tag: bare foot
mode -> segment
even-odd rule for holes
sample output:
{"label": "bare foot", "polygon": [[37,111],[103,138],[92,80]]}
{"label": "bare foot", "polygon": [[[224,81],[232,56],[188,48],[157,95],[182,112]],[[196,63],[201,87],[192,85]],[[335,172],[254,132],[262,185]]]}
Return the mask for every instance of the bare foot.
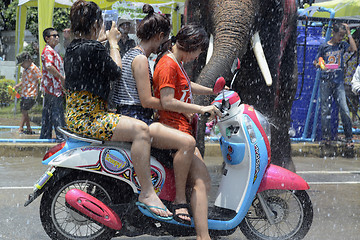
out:
{"label": "bare foot", "polygon": [[158,207],[156,208],[151,208],[151,211],[160,216],[164,217],[168,217],[173,215],[166,207],[158,197],[155,193],[150,196],[146,196],[144,193],[145,196],[142,196],[141,192],[138,200],[143,203],[149,206]]}

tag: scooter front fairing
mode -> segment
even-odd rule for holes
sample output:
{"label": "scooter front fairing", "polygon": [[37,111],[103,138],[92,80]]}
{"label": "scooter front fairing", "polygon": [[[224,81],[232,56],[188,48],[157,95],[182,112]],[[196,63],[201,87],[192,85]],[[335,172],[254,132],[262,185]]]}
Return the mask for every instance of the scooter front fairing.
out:
{"label": "scooter front fairing", "polygon": [[240,223],[246,214],[257,192],[269,160],[269,141],[265,133],[253,108],[245,104],[241,104],[238,108],[233,117],[229,116],[225,121],[220,119],[218,125],[223,137],[219,140],[224,161],[226,164],[215,202],[215,206],[222,208],[234,210],[237,214],[234,218],[228,221],[223,221],[209,220],[209,229],[224,230],[234,228]]}

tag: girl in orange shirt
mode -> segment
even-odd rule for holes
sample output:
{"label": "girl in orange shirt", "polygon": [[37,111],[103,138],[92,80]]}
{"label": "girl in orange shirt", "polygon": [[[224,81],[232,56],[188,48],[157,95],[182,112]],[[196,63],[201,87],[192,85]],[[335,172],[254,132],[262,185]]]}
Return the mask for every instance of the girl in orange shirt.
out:
{"label": "girl in orange shirt", "polygon": [[[177,35],[175,44],[157,63],[154,73],[153,86],[155,96],[160,99],[163,110],[159,110],[160,122],[171,127],[190,135],[193,131],[192,127],[184,113],[188,115],[195,114],[204,114],[205,112],[220,114],[219,110],[212,106],[203,107],[199,105],[193,104],[192,94],[210,95],[214,94],[212,89],[200,85],[190,81],[190,80],[183,66],[183,62],[190,62],[194,60],[207,48],[208,42],[207,34],[203,28],[197,25],[187,25],[180,29]],[[189,171],[189,182],[194,188],[191,198],[191,203],[197,236],[197,239],[210,239],[207,220],[208,204],[207,193],[210,187],[210,179],[202,157],[197,147]]]}

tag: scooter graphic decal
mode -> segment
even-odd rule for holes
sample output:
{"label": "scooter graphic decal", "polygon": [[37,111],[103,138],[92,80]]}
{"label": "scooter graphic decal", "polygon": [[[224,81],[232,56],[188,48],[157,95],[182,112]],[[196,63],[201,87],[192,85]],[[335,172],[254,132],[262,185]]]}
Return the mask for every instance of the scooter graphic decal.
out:
{"label": "scooter graphic decal", "polygon": [[254,184],[258,176],[258,175],[260,168],[260,157],[259,146],[258,148],[257,144],[254,145],[255,151],[255,155],[256,159],[255,164],[255,172],[254,176],[253,183]]}
{"label": "scooter graphic decal", "polygon": [[102,152],[100,160],[101,160],[101,164],[104,170],[107,172],[114,174],[118,174],[122,172],[122,171],[130,166],[127,156],[120,150],[113,149],[109,148],[107,148]]}
{"label": "scooter graphic decal", "polygon": [[[161,172],[157,167],[153,166],[152,165],[151,172],[151,177],[152,183],[154,187],[155,192],[157,193],[161,191],[163,185],[164,179]],[[132,171],[132,178],[131,180],[135,185],[140,192],[141,188],[137,175],[135,171]]]}

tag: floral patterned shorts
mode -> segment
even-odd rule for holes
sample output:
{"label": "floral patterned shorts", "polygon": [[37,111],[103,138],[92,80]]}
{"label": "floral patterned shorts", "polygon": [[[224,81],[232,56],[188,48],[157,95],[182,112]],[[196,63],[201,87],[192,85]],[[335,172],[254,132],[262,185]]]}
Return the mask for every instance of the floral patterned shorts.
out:
{"label": "floral patterned shorts", "polygon": [[67,95],[66,100],[66,110],[65,119],[68,129],[76,133],[87,136],[107,141],[111,139],[113,132],[121,117],[121,115],[113,113],[107,112],[107,103],[99,97],[94,95],[89,92],[85,91],[74,91]]}

